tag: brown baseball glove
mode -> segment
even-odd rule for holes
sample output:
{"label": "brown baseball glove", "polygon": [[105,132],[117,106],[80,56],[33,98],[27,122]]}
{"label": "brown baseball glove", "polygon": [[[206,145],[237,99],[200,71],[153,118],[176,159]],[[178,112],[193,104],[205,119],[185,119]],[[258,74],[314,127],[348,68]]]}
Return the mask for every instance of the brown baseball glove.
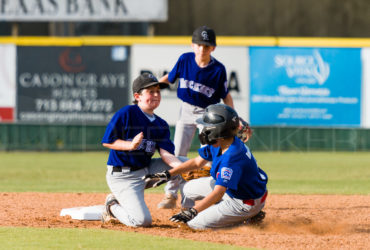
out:
{"label": "brown baseball glove", "polygon": [[211,167],[209,166],[204,166],[204,167],[184,173],[181,174],[183,178],[185,181],[189,181],[193,179],[197,179],[202,177],[206,177],[210,176],[210,171]]}
{"label": "brown baseball glove", "polygon": [[252,130],[248,122],[247,122],[243,119],[240,116],[239,119],[239,127],[237,135],[237,137],[243,141],[245,143],[251,138],[252,134]]}

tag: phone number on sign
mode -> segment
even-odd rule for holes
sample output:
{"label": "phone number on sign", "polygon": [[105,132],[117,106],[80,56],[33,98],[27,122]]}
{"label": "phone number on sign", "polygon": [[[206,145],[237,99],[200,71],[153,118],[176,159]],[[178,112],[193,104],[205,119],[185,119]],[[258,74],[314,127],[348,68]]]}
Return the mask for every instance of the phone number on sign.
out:
{"label": "phone number on sign", "polygon": [[44,99],[36,99],[35,102],[36,111],[57,112],[112,112],[113,108],[113,101],[109,99],[84,100],[66,100]]}

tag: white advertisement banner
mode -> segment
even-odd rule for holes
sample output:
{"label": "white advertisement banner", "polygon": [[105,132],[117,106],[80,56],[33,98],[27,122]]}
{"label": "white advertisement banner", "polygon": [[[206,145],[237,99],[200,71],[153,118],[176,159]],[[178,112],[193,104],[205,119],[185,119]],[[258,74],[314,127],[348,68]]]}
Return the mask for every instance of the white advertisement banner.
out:
{"label": "white advertisement banner", "polygon": [[15,107],[16,79],[16,46],[8,44],[1,44],[0,47],[0,107],[10,107],[14,108]]}
{"label": "white advertisement banner", "polygon": [[32,0],[14,1],[0,0],[1,7],[0,15],[0,19],[4,21],[92,21],[166,21],[168,13],[168,5],[167,0]]}
{"label": "white advertisement banner", "polygon": [[[218,46],[212,55],[226,67],[229,84],[229,89],[234,101],[234,105],[236,110],[240,116],[249,121],[249,70],[248,47],[238,47]],[[173,67],[182,53],[193,51],[189,43],[189,46],[171,45],[133,45],[131,57],[131,75],[133,79],[143,72],[150,72],[158,78],[171,71]],[[171,125],[175,125],[178,118],[181,103],[177,96],[175,83],[169,89],[163,90],[161,104],[155,112],[164,119]]]}
{"label": "white advertisement banner", "polygon": [[369,115],[370,109],[370,48],[363,48],[361,52],[362,62],[363,77],[362,84],[362,98],[361,127],[366,128],[370,128],[370,113]]}
{"label": "white advertisement banner", "polygon": [[14,115],[16,96],[16,46],[9,44],[1,44],[0,47],[0,122],[14,122]]}

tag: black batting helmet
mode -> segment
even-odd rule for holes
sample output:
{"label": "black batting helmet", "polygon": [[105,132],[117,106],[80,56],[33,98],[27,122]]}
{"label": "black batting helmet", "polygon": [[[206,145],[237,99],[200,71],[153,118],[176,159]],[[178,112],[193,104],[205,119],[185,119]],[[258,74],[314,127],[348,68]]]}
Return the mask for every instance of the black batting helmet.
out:
{"label": "black batting helmet", "polygon": [[207,144],[211,145],[216,143],[216,139],[227,138],[233,137],[237,134],[239,125],[239,119],[238,115],[236,111],[230,107],[224,104],[214,104],[207,107],[204,114],[202,118],[197,119],[197,123],[201,124],[204,126],[199,136],[200,142],[203,144]]}

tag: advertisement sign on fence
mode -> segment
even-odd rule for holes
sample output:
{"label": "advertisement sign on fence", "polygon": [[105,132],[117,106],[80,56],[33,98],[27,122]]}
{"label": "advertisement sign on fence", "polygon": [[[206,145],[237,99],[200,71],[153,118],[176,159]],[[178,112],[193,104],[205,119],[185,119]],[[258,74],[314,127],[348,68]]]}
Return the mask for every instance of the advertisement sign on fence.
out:
{"label": "advertisement sign on fence", "polygon": [[13,122],[14,118],[15,101],[16,91],[15,77],[16,67],[16,46],[9,44],[0,44],[0,122]]}
{"label": "advertisement sign on fence", "polygon": [[96,47],[92,46],[80,47],[20,47],[18,48],[17,85],[17,117],[19,122],[36,122],[64,124],[79,123],[100,124],[108,122],[113,114],[120,108],[130,102],[128,96],[129,90],[128,77],[129,59],[129,47],[118,47],[102,46]]}
{"label": "advertisement sign on fence", "polygon": [[363,75],[362,80],[363,78],[362,87],[362,109],[361,120],[361,124],[363,128],[370,128],[370,48],[362,48],[362,61]]}
{"label": "advertisement sign on fence", "polygon": [[250,49],[251,95],[251,124],[256,125],[327,126],[349,126],[360,127],[361,105],[361,49],[353,48],[279,48],[255,47]]}
{"label": "advertisement sign on fence", "polygon": [[41,21],[78,21],[82,22],[116,21],[167,21],[167,0],[85,0],[46,0],[10,1],[2,0],[1,3],[0,19],[7,21],[26,21],[30,22]]}

